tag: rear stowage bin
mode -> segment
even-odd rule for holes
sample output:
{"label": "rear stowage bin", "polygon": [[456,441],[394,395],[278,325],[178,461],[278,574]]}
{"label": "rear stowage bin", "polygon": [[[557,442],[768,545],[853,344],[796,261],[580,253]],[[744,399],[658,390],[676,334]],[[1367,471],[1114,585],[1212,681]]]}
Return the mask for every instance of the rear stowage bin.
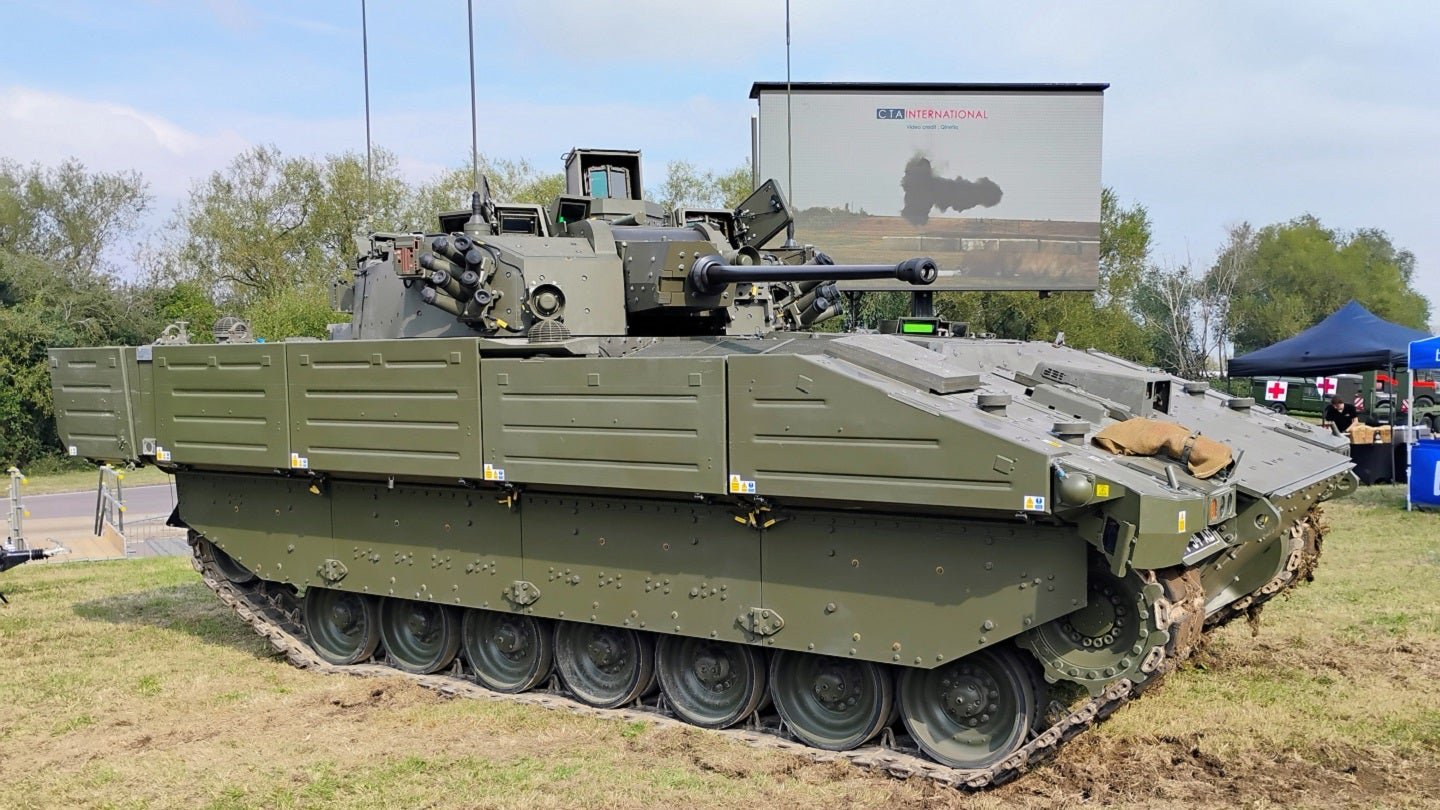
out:
{"label": "rear stowage bin", "polygon": [[103,347],[92,348],[53,349],[48,352],[54,408],[59,435],[69,455],[102,461],[121,462],[137,460],[139,450],[136,440],[132,400],[126,384],[134,385],[133,349]]}
{"label": "rear stowage bin", "polygon": [[193,465],[274,469],[292,467],[289,443],[284,344],[155,346],[153,352],[156,460]]}

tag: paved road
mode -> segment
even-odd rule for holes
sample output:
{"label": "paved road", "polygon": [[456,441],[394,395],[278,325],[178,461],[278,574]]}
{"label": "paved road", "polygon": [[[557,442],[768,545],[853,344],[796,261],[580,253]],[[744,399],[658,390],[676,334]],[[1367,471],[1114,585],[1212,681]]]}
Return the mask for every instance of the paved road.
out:
{"label": "paved road", "polygon": [[[32,519],[71,518],[84,517],[93,520],[96,504],[96,491],[88,491],[25,496],[23,502]],[[175,502],[173,487],[170,483],[135,487],[126,487],[123,491],[127,517],[131,519],[169,513]]]}

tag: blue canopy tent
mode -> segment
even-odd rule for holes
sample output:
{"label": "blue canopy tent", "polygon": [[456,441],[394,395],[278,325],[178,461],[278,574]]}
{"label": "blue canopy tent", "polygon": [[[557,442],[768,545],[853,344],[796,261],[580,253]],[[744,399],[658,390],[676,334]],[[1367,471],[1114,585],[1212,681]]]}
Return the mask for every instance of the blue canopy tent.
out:
{"label": "blue canopy tent", "polygon": [[1231,360],[1228,371],[1231,376],[1249,377],[1274,375],[1317,376],[1368,371],[1406,365],[1409,345],[1414,341],[1423,341],[1430,337],[1428,333],[1383,320],[1352,299],[1343,307],[1316,325],[1290,338]]}
{"label": "blue canopy tent", "polygon": [[[1432,505],[1440,505],[1440,440],[1426,442],[1420,446],[1420,470],[1416,469],[1416,446],[1413,441],[1407,447],[1407,511],[1417,502]],[[1414,402],[1414,371],[1428,369],[1440,369],[1440,336],[1415,340],[1408,345],[1407,364],[1412,372],[1409,376],[1408,401]],[[1413,408],[1410,416],[1413,420]]]}

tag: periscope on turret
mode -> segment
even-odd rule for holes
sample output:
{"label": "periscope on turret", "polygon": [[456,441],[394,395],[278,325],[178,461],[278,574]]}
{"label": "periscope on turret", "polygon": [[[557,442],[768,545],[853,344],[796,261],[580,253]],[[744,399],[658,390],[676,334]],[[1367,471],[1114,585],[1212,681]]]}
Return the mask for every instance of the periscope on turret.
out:
{"label": "periscope on turret", "polygon": [[[544,688],[553,672],[571,700],[602,709],[655,706],[705,728],[750,727],[856,757],[893,725],[891,758],[916,757],[916,772],[974,788],[1003,781],[1164,675],[1214,628],[1307,578],[1319,559],[1318,503],[1350,491],[1356,483],[1340,439],[1242,399],[1104,354],[1059,345],[965,338],[964,325],[900,319],[884,333],[807,332],[840,311],[837,281],[885,278],[926,290],[938,268],[923,257],[882,265],[838,264],[812,246],[776,242],[792,220],[785,197],[768,181],[735,210],[664,209],[642,199],[639,152],[575,149],[566,158],[567,191],[548,207],[503,203],[477,192],[466,209],[441,214],[435,233],[374,233],[333,299],[352,319],[331,329],[330,340],[195,344],[175,337],[152,346],[52,349],[50,360],[60,434],[73,453],[93,460],[158,465],[174,475],[179,499],[172,522],[187,527],[205,580],[269,637],[295,639],[324,668],[377,660],[405,673],[448,673],[504,694]],[[1054,684],[1078,686],[1085,696],[1058,720],[1047,712]]]}

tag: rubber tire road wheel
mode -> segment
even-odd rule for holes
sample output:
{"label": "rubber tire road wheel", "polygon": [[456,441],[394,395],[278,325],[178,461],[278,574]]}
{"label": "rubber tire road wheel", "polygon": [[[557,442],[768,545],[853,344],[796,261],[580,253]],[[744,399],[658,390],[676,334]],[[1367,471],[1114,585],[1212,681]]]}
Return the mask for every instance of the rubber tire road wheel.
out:
{"label": "rubber tire road wheel", "polygon": [[765,697],[767,686],[767,669],[763,650],[742,644],[681,636],[665,636],[657,644],[657,667],[661,687],[675,713],[688,723],[705,728],[722,729],[741,723],[757,709]]}
{"label": "rubber tire road wheel", "polygon": [[429,674],[442,670],[454,661],[460,646],[461,619],[457,609],[445,605],[400,598],[390,597],[383,600],[380,613],[380,633],[390,665],[408,673]]}
{"label": "rubber tire road wheel", "polygon": [[629,629],[562,621],[556,624],[554,649],[556,669],[569,692],[580,702],[599,708],[616,708],[631,703],[652,688],[655,682],[655,656],[654,643],[650,637]]}
{"label": "rubber tire road wheel", "polygon": [[528,691],[544,681],[553,670],[553,632],[547,621],[522,614],[476,609],[465,611],[462,627],[462,646],[479,684],[493,691],[510,694]]}
{"label": "rubber tire road wheel", "polygon": [[777,653],[771,659],[770,690],[774,703],[791,732],[805,743],[824,750],[841,751],[856,748],[873,738],[891,720],[894,701],[893,677],[887,668],[875,663],[820,655],[785,651]]}
{"label": "rubber tire road wheel", "polygon": [[1035,681],[1021,656],[1008,646],[982,650],[932,670],[906,669],[900,677],[899,695],[905,725],[914,740],[932,759],[947,766],[964,769],[988,768],[1002,761],[1024,745],[1040,714],[1040,702],[1034,690]]}
{"label": "rubber tire road wheel", "polygon": [[379,644],[379,604],[373,596],[311,586],[306,591],[304,599],[303,622],[313,649],[324,660],[335,665],[348,665],[367,660],[374,654]]}

